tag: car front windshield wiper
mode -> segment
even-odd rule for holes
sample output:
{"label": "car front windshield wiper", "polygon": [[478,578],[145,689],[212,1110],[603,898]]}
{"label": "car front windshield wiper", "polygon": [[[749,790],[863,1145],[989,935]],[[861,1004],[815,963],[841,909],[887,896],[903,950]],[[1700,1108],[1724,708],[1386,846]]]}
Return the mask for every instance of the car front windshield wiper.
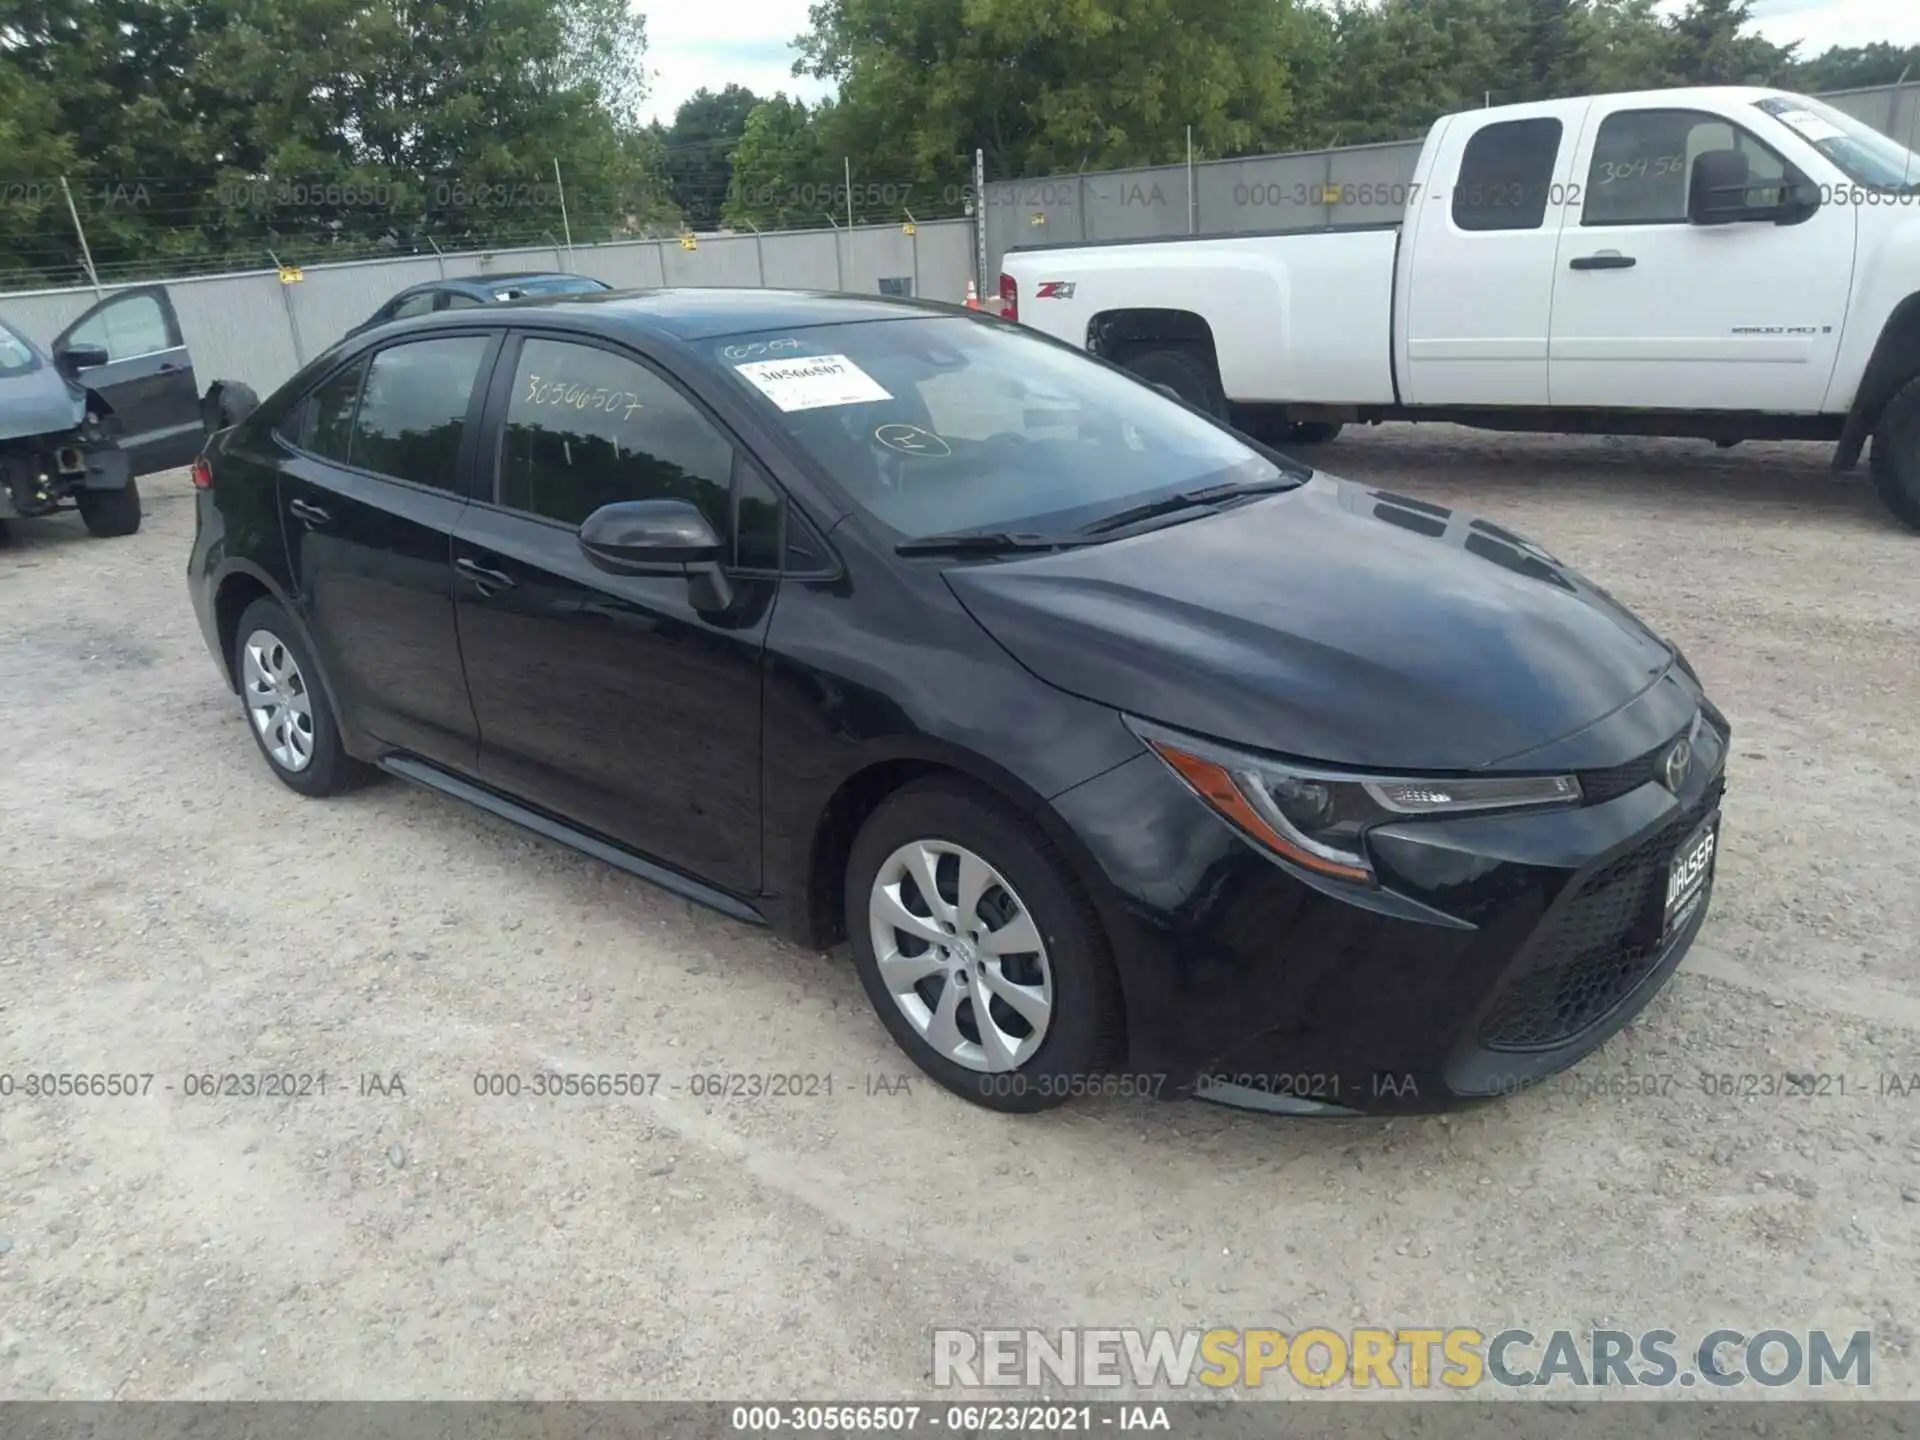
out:
{"label": "car front windshield wiper", "polygon": [[1122,510],[1081,527],[1077,533],[1083,536],[1103,535],[1148,520],[1186,510],[1202,510],[1210,512],[1222,502],[1294,489],[1303,482],[1299,477],[1284,476],[1260,481],[1233,481],[1180,492]]}
{"label": "car front windshield wiper", "polygon": [[903,555],[984,555],[1015,552],[1040,552],[1067,548],[1092,542],[1070,536],[1051,536],[1030,532],[962,532],[916,538],[896,544],[895,553]]}

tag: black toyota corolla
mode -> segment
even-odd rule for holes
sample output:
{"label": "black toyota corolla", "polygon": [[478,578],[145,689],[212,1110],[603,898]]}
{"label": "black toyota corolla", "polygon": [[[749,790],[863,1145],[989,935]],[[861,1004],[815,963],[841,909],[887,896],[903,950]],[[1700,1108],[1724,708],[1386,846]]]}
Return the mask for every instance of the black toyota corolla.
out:
{"label": "black toyota corolla", "polygon": [[472,803],[735,916],[821,949],[846,939],[878,1016],[912,1059],[950,1090],[997,1109],[1034,1110],[1088,1091],[1187,1094],[1288,1114],[1431,1108],[1508,1092],[1565,1068],[1625,1024],[1681,961],[1708,909],[1729,726],[1677,649],[1555,558],[1496,524],[1318,473],[1259,446],[1101,361],[977,312],[845,296],[722,289],[564,298],[421,318],[338,344],[207,447],[189,579],[201,629],[273,772],[303,795],[329,795],[378,768]]}

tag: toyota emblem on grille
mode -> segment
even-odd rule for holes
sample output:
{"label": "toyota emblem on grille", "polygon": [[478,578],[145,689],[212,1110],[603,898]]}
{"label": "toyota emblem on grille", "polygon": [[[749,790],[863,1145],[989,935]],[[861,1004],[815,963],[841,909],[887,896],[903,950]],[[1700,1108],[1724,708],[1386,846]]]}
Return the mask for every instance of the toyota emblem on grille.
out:
{"label": "toyota emblem on grille", "polygon": [[1670,748],[1662,761],[1661,770],[1663,782],[1669,790],[1677,794],[1685,783],[1692,764],[1692,746],[1689,738],[1682,737]]}

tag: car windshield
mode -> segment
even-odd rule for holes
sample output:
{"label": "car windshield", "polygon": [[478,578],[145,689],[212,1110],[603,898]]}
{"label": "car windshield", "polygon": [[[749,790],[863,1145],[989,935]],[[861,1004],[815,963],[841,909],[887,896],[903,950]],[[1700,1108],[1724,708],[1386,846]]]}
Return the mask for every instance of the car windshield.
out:
{"label": "car windshield", "polygon": [[1310,474],[1287,470],[1143,383],[1014,327],[932,316],[730,336],[710,343],[712,358],[778,414],[779,423],[864,512],[904,539],[1003,531],[1058,536],[1125,509],[1194,488],[1237,482],[1271,485]]}
{"label": "car windshield", "polygon": [[0,322],[0,373],[16,373],[34,369],[38,361],[32,347]]}
{"label": "car windshield", "polygon": [[599,292],[610,288],[602,282],[583,276],[562,276],[517,281],[495,292],[495,299],[503,301],[527,296]]}
{"label": "car windshield", "polygon": [[1920,186],[1920,155],[1861,121],[1821,101],[1798,95],[1769,97],[1754,103],[1761,109],[1787,125],[1858,184],[1877,190],[1898,190]]}

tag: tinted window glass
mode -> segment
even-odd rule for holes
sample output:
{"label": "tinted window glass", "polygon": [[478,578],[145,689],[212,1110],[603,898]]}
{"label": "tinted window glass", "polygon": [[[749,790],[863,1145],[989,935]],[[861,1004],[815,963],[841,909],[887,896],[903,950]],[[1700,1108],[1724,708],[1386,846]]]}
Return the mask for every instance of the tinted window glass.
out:
{"label": "tinted window glass", "polygon": [[354,425],[349,460],[356,467],[444,490],[458,489],[457,458],[473,388],[490,343],[488,337],[475,335],[406,343],[382,350],[373,357]]}
{"label": "tinted window glass", "polygon": [[110,301],[76,327],[67,338],[68,346],[97,346],[105,349],[114,361],[174,348],[179,342],[173,335],[165,313],[157,297],[150,294],[136,294]]}
{"label": "tinted window glass", "polygon": [[1685,223],[1692,161],[1709,150],[1735,149],[1746,157],[1749,165],[1749,204],[1777,204],[1788,169],[1784,161],[1764,144],[1724,119],[1699,112],[1649,109],[1617,112],[1605,118],[1598,129],[1588,173],[1582,224]]}
{"label": "tinted window glass", "polygon": [[1454,224],[1465,230],[1481,231],[1538,229],[1542,224],[1562,131],[1561,122],[1551,117],[1491,124],[1479,130],[1467,143],[1452,201]]}
{"label": "tinted window glass", "polygon": [[680,394],[640,363],[597,347],[534,339],[523,345],[503,433],[499,493],[502,504],[574,526],[602,505],[628,500],[678,498],[697,504],[720,535],[729,533],[729,480],[734,452],[724,437]]}
{"label": "tinted window glass", "polygon": [[476,298],[461,292],[450,292],[445,295],[443,309],[454,310],[482,307],[483,302]]}
{"label": "tinted window glass", "polygon": [[1147,385],[1016,327],[988,326],[961,319],[919,318],[837,324],[804,331],[715,338],[708,352],[854,503],[900,536],[917,537],[978,529],[1067,531],[1123,508],[1192,487],[1235,481],[1286,483],[1279,465]]}
{"label": "tinted window glass", "polygon": [[400,319],[427,314],[433,309],[435,298],[434,292],[424,292],[407,297],[393,306],[389,319]]}
{"label": "tinted window glass", "polygon": [[295,440],[300,448],[320,457],[342,463],[347,461],[351,426],[365,364],[359,361],[326,381],[308,396],[300,405]]}
{"label": "tinted window glass", "polygon": [[735,491],[735,565],[742,569],[776,571],[781,567],[781,502],[777,491],[755,466],[743,460],[738,464]]}

